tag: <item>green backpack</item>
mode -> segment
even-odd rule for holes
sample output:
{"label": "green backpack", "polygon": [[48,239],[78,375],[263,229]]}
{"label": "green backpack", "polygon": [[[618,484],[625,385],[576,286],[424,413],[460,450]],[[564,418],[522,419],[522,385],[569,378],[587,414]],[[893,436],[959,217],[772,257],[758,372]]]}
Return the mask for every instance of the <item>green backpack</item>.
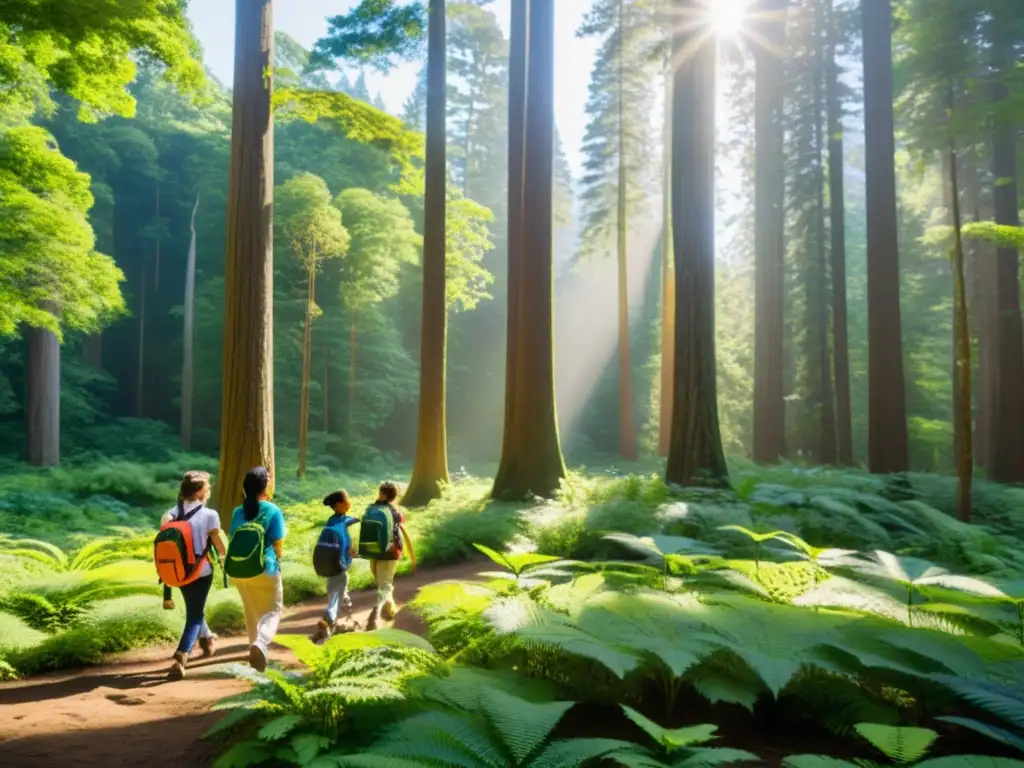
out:
{"label": "green backpack", "polygon": [[254,519],[241,525],[230,538],[224,564],[225,573],[233,579],[248,579],[262,575],[265,570],[265,539],[267,520],[272,512],[271,510],[263,510]]}
{"label": "green backpack", "polygon": [[394,513],[390,505],[374,504],[367,508],[362,518],[360,526],[358,554],[362,558],[372,560],[387,560],[394,559],[395,525]]}

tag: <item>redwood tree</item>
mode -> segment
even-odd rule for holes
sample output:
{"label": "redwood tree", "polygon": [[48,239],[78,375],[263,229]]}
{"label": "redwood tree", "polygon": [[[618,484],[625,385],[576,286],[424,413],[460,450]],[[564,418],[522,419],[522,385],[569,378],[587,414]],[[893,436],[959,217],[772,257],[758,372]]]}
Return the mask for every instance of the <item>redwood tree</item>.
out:
{"label": "redwood tree", "polygon": [[671,217],[671,185],[672,181],[671,154],[673,82],[674,77],[670,66],[667,66],[665,78],[665,100],[663,140],[662,203],[661,277],[662,281],[661,302],[661,329],[660,348],[661,362],[659,388],[659,399],[660,403],[658,448],[660,456],[668,456],[671,432],[675,344],[674,340],[675,322],[675,275],[673,259]]}
{"label": "redwood tree", "polygon": [[[673,39],[675,75],[673,100],[672,173],[672,215],[676,280],[676,347],[673,416],[666,480],[677,485],[716,484],[726,482],[728,473],[719,430],[716,377],[714,264],[715,236],[715,69],[717,52],[715,41],[705,30],[684,24]],[[676,7],[692,17],[702,6],[694,0],[676,0]]]}
{"label": "redwood tree", "polygon": [[[506,407],[506,437],[499,473],[492,492],[495,497],[520,499],[532,494],[550,497],[558,488],[566,473],[559,440],[554,385],[552,231],[554,128],[554,0],[529,0],[527,9],[526,94],[524,106],[510,99],[510,113],[525,106],[523,153],[517,157],[515,133],[511,134],[510,178],[515,178],[511,164],[521,157],[523,186],[518,284],[516,293],[510,292],[510,314],[516,314],[516,348],[514,398],[511,421]],[[510,221],[510,230],[516,228],[516,221]],[[512,5],[526,4],[528,0],[520,0]]]}
{"label": "redwood tree", "polygon": [[183,313],[183,354],[181,388],[181,411],[180,438],[181,446],[184,451],[191,451],[194,384],[194,351],[195,289],[196,267],[196,217],[200,202],[198,192],[190,223],[191,238],[187,258]]}
{"label": "redwood tree", "polygon": [[765,0],[758,20],[764,43],[756,48],[755,123],[755,349],[753,435],[753,460],[765,464],[777,463],[785,453],[784,360],[783,354],[785,273],[784,268],[784,159],[782,113],[783,109],[783,76],[782,43],[784,38],[785,0]]}
{"label": "redwood tree", "polygon": [[236,0],[236,14],[232,133],[228,204],[223,367],[221,451],[217,488],[219,508],[225,524],[234,506],[240,501],[242,478],[252,466],[266,466],[274,477],[273,368],[273,211],[273,122],[272,113],[273,71],[273,37],[272,0]]}
{"label": "redwood tree", "polygon": [[882,474],[907,471],[909,461],[902,337],[896,191],[893,93],[892,18],[891,0],[863,0],[862,9],[867,217],[868,329],[868,464],[871,472]]}
{"label": "redwood tree", "polygon": [[448,482],[446,423],[446,349],[447,313],[445,268],[446,264],[446,58],[445,54],[446,22],[445,0],[430,0],[428,30],[426,164],[423,263],[423,293],[420,361],[420,393],[417,449],[411,481],[402,503],[411,506],[423,505],[440,495],[441,484]]}

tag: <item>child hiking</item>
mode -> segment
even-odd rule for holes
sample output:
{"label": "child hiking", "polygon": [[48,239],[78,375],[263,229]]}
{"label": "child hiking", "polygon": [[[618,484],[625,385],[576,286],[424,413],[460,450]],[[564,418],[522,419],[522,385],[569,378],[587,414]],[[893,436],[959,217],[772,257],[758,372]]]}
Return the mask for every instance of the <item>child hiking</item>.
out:
{"label": "child hiking", "polygon": [[185,473],[180,485],[178,504],[164,515],[154,546],[154,555],[157,571],[165,587],[165,600],[172,586],[180,588],[186,609],[186,619],[181,638],[168,673],[169,679],[178,680],[184,678],[189,656],[198,639],[204,656],[212,656],[215,649],[215,637],[207,628],[204,613],[214,574],[210,559],[211,548],[223,557],[225,552],[218,513],[205,507],[211,491],[209,473],[191,471]]}
{"label": "child hiking", "polygon": [[356,551],[348,528],[360,521],[349,515],[352,503],[346,490],[338,490],[326,496],[322,503],[333,511],[322,530],[318,541],[313,551],[313,563],[315,572],[326,579],[328,604],[323,616],[319,621],[311,640],[318,643],[328,640],[339,627],[339,608],[343,608],[347,617],[351,619],[352,603],[349,594],[349,568]]}
{"label": "child hiking", "polygon": [[376,629],[381,618],[389,621],[394,618],[397,610],[394,598],[394,579],[398,564],[403,554],[403,544],[407,546],[413,570],[417,567],[413,543],[406,529],[404,516],[395,504],[398,494],[397,486],[388,480],[380,485],[377,500],[366,510],[361,521],[358,552],[359,556],[369,560],[371,570],[377,586],[377,600],[368,620],[366,628],[370,632]]}
{"label": "child hiking", "polygon": [[268,501],[270,474],[265,467],[257,467],[248,472],[243,481],[244,502],[233,511],[230,529],[231,536],[225,560],[225,570],[239,592],[244,609],[246,628],[250,645],[249,660],[251,666],[259,672],[266,670],[269,647],[277,631],[283,609],[283,591],[280,564],[286,532],[282,510]]}

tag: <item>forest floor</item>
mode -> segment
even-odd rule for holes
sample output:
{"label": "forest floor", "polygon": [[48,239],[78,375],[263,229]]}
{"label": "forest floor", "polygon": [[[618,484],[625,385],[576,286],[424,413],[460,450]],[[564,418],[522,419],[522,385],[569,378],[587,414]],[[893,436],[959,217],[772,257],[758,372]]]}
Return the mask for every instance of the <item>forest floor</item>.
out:
{"label": "forest floor", "polygon": [[[222,715],[210,709],[221,699],[246,689],[246,683],[223,675],[225,665],[248,660],[248,649],[244,637],[221,637],[214,659],[196,658],[185,681],[170,682],[165,678],[173,648],[150,648],[124,654],[105,665],[29,678],[15,683],[0,685],[0,765],[22,768],[51,768],[62,765],[89,766],[174,766],[211,764],[222,747],[202,740],[203,735]],[[424,585],[451,579],[471,579],[482,570],[482,561],[420,569],[414,575],[396,579],[396,598],[404,606]],[[279,633],[310,634],[321,615],[325,604],[322,599],[298,604],[286,609]],[[366,623],[376,595],[371,589],[353,592],[354,616],[362,626]],[[400,610],[393,626],[422,635],[426,627],[411,610]],[[287,650],[274,645],[270,660],[285,665],[296,663]]]}

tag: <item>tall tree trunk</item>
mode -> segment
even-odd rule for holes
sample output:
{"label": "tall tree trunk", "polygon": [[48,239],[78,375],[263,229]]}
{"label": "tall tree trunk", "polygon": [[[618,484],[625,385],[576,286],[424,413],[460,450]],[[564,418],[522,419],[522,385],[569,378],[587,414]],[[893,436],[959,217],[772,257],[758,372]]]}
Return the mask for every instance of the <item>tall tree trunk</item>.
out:
{"label": "tall tree trunk", "polygon": [[273,126],[271,105],[273,86],[273,23],[272,0],[236,0],[236,38],[234,71],[232,136],[228,207],[221,445],[218,491],[219,507],[225,526],[234,506],[240,501],[243,476],[253,466],[266,466],[274,478],[273,341]]}
{"label": "tall tree trunk", "polygon": [[[1024,336],[1021,316],[1018,253],[1014,248],[999,248],[997,252],[996,281],[997,335],[993,367],[995,400],[993,409],[992,442],[989,452],[988,478],[996,482],[1013,483],[1024,481],[1024,351]],[[991,89],[996,115],[993,139],[993,161],[995,220],[997,224],[1020,227],[1016,178],[1017,170],[1017,127],[1002,103],[1010,99],[1010,89],[1005,79],[1013,65],[1013,44],[1006,18],[996,14],[992,21],[992,45],[996,75]]]}
{"label": "tall tree trunk", "polygon": [[136,392],[136,417],[142,419],[145,415],[144,399],[145,389],[144,377],[145,369],[145,334],[146,300],[147,293],[146,286],[146,260],[143,256],[139,280],[140,294],[137,351]]}
{"label": "tall tree trunk", "polygon": [[[978,357],[976,399],[976,415],[973,445],[976,465],[985,468],[989,465],[988,451],[990,447],[993,417],[992,412],[994,397],[991,366],[995,356],[993,350],[996,333],[995,295],[996,257],[989,244],[979,240],[971,240],[969,248],[969,266],[970,282],[969,321],[977,340]],[[973,221],[992,220],[982,212],[982,196],[979,169],[981,160],[974,151],[966,163],[964,153],[960,155],[960,166],[964,171],[964,185],[968,208]]]}
{"label": "tall tree trunk", "polygon": [[307,268],[307,296],[302,357],[298,457],[297,477],[301,480],[305,477],[307,453],[309,412],[309,397],[311,374],[312,326],[316,294],[316,257],[314,244],[314,252],[312,260]]}
{"label": "tall tree trunk", "polygon": [[184,301],[183,356],[181,387],[181,414],[180,439],[182,450],[189,451],[192,447],[194,376],[194,325],[195,305],[196,249],[197,242],[195,221],[199,205],[199,194],[197,193],[196,201],[192,214],[190,229],[191,237],[187,259]]}
{"label": "tall tree trunk", "polygon": [[[28,347],[28,382],[26,407],[27,417],[27,444],[28,460],[33,466],[44,467],[57,466],[60,460],[60,406],[61,384],[61,352],[59,340],[51,331],[40,328],[28,328],[26,332]],[[46,306],[48,311],[55,312],[55,306]]]}
{"label": "tall tree trunk", "polygon": [[659,435],[659,456],[667,457],[670,443],[672,411],[675,343],[674,337],[675,325],[675,275],[673,259],[671,217],[671,184],[672,180],[671,157],[673,82],[674,78],[669,61],[666,68],[665,83],[665,106],[663,140],[662,209],[662,234],[661,251],[662,267],[661,328],[660,349],[661,353]]}
{"label": "tall tree trunk", "polygon": [[155,256],[154,285],[154,291],[158,293],[159,289],[161,262],[161,237],[162,225],[160,215],[160,187],[158,182],[155,192],[155,218],[157,230],[156,231]]}
{"label": "tall tree trunk", "polygon": [[[702,29],[679,30],[673,40],[675,73],[673,105],[673,173],[672,202],[677,304],[673,420],[666,476],[668,482],[684,486],[726,483],[728,474],[719,427],[716,378],[714,261],[715,253],[715,91],[716,45],[713,38],[708,39]],[[676,0],[676,6],[685,12],[695,12],[697,0]]]}
{"label": "tall tree trunk", "polygon": [[618,0],[618,32],[619,36],[617,97],[618,137],[617,240],[618,300],[618,341],[619,429],[620,457],[627,461],[635,461],[637,457],[634,404],[631,365],[628,279],[628,248],[627,173],[625,152],[624,75],[625,38],[626,32],[624,21],[624,0]]}
{"label": "tall tree trunk", "polygon": [[829,272],[826,248],[824,142],[822,121],[827,112],[824,79],[826,75],[825,48],[829,39],[822,0],[815,0],[815,70],[814,98],[815,102],[814,139],[816,201],[815,205],[814,244],[813,295],[811,326],[814,341],[813,358],[817,360],[818,379],[815,383],[819,408],[820,441],[815,441],[819,462],[825,465],[835,465],[837,460],[837,433],[832,372],[831,349],[829,337]]}
{"label": "tall tree trunk", "polygon": [[782,116],[784,91],[783,82],[782,49],[785,32],[785,0],[766,0],[761,25],[765,44],[756,50],[755,123],[755,360],[752,458],[761,464],[775,464],[785,453],[784,348],[785,267],[784,262],[784,139]]}
{"label": "tall tree trunk", "polygon": [[497,477],[493,494],[498,497],[523,499],[530,494],[552,496],[566,475],[559,440],[555,395],[553,340],[553,283],[552,222],[554,128],[554,0],[530,0],[528,15],[528,51],[523,188],[530,193],[523,200],[521,268],[519,276],[518,333],[517,343],[531,352],[527,355],[516,355],[514,419],[505,429],[510,430],[506,472]]}
{"label": "tall tree trunk", "polygon": [[[407,506],[423,506],[441,495],[441,485],[449,482],[446,428],[446,335],[447,331],[446,266],[446,57],[445,53],[446,25],[445,0],[431,0],[428,32],[427,115],[427,141],[423,264],[423,294],[420,361],[420,394],[417,448],[411,481],[403,501]],[[468,181],[468,155],[465,175]]]}
{"label": "tall tree trunk", "polygon": [[505,397],[504,424],[500,461],[494,485],[495,493],[510,486],[516,458],[512,445],[516,420],[520,290],[520,276],[523,257],[523,226],[525,182],[525,125],[527,110],[526,105],[530,0],[511,0],[508,119],[509,148],[508,219],[507,252],[508,276]]}
{"label": "tall tree trunk", "polygon": [[964,263],[964,253],[961,232],[962,223],[955,137],[952,127],[955,104],[953,86],[950,82],[948,107],[950,118],[950,135],[947,163],[949,171],[950,208],[954,239],[952,258],[954,278],[954,343],[956,363],[954,375],[955,462],[958,481],[957,504],[958,518],[965,523],[971,521],[971,490],[973,475],[971,374],[971,341],[968,318]]}
{"label": "tall tree trunk", "polygon": [[850,386],[845,235],[844,131],[837,56],[837,40],[840,34],[835,11],[835,0],[828,0],[828,52],[826,62],[829,149],[830,253],[832,292],[832,328],[835,387],[837,449],[838,464],[849,467],[853,465],[852,412]]}
{"label": "tall tree trunk", "polygon": [[323,359],[323,383],[322,387],[323,395],[323,430],[325,434],[329,434],[330,430],[329,411],[329,349],[325,340],[324,354]]}
{"label": "tall tree trunk", "polygon": [[349,363],[349,373],[346,420],[349,439],[354,435],[354,416],[356,395],[357,375],[356,376],[358,334],[357,323],[354,318],[350,323],[349,336],[349,348],[350,352]]}
{"label": "tall tree trunk", "polygon": [[892,50],[891,43],[892,13],[891,0],[863,0],[862,12],[865,109],[865,149],[866,159],[868,304],[869,470],[880,475],[908,470],[909,458],[900,302],[900,282],[896,193]]}

